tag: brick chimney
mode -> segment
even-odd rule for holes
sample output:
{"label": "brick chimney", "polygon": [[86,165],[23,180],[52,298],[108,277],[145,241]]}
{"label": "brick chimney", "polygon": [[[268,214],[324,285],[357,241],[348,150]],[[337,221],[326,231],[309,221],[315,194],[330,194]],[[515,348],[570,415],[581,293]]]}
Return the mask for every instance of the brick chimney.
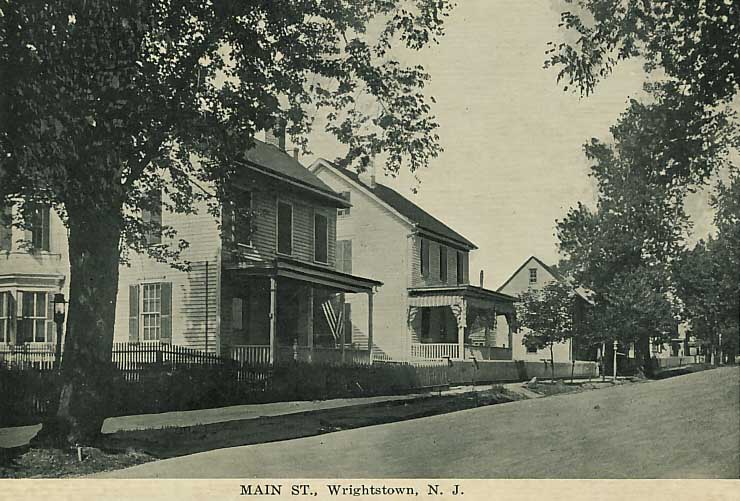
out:
{"label": "brick chimney", "polygon": [[286,143],[285,122],[281,121],[274,126],[266,129],[265,134],[265,142],[273,145],[279,148],[280,150],[285,151],[286,147]]}
{"label": "brick chimney", "polygon": [[376,186],[375,165],[374,158],[370,158],[363,162],[364,166],[364,170],[358,174],[361,182],[370,188],[374,188]]}

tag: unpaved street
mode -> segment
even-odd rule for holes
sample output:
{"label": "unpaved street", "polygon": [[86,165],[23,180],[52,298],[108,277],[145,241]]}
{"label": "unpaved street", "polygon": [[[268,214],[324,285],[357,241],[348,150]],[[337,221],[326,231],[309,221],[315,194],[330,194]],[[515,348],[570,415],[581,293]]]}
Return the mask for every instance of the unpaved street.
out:
{"label": "unpaved street", "polygon": [[135,478],[443,478],[739,478],[740,471],[740,367],[730,367],[672,378],[599,390],[503,404],[408,421],[345,431],[296,440],[217,450],[146,464],[104,475],[110,477]]}

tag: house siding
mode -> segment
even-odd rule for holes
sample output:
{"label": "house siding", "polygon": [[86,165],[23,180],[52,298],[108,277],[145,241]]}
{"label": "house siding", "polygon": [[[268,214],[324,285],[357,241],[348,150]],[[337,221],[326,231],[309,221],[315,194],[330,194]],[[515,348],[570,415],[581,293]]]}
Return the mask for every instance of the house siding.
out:
{"label": "house siding", "polygon": [[[67,230],[62,221],[54,210],[50,208],[49,219],[49,251],[36,250],[30,251],[22,245],[22,240],[31,240],[31,232],[15,227],[11,227],[11,237],[10,248],[0,250],[0,292],[8,292],[15,302],[19,297],[18,291],[45,292],[50,295],[61,292],[69,298],[69,266],[68,235]],[[10,340],[17,339],[17,304],[15,304],[16,311],[12,312],[10,323]],[[55,342],[56,329],[51,329],[53,335],[47,338],[47,342]],[[14,206],[11,210],[14,217],[17,215],[18,207]],[[48,318],[49,323],[53,320]]]}
{"label": "house siding", "polygon": [[162,215],[162,224],[174,227],[177,231],[176,238],[181,238],[189,242],[189,248],[182,253],[182,258],[192,263],[190,271],[180,271],[165,263],[159,263],[146,255],[130,253],[128,265],[123,264],[120,269],[114,338],[114,342],[129,342],[129,313],[130,309],[129,286],[150,282],[172,282],[172,344],[182,345],[201,350],[218,353],[220,349],[219,323],[220,283],[220,233],[218,229],[219,221],[208,213],[206,202],[196,204],[196,214],[172,214],[165,211]]}
{"label": "house siding", "polygon": [[[420,233],[415,233],[410,239],[410,261],[411,265],[409,286],[414,287],[469,284],[469,252],[432,239]],[[424,276],[421,267],[421,244],[422,238],[429,243],[429,272]],[[447,280],[443,282],[440,278],[440,247],[447,247]],[[456,256],[459,250],[463,258],[463,275],[462,280],[458,281]]]}
{"label": "house siding", "polygon": [[[336,192],[350,191],[352,207],[349,214],[337,218],[337,240],[352,240],[352,274],[381,281],[384,285],[374,294],[373,313],[373,336],[375,348],[394,357],[404,357],[408,351],[409,336],[407,329],[409,270],[408,242],[411,227],[365,192],[339,175],[325,168],[321,168],[315,174]],[[345,300],[352,305],[352,322],[353,342],[361,346],[367,346],[368,303],[366,294],[347,294]]]}
{"label": "house siding", "polygon": [[[527,262],[499,292],[517,297],[522,293],[530,289],[539,289],[557,280],[547,269],[531,257]],[[513,333],[512,342],[512,355],[515,360],[538,361],[545,359],[550,360],[549,348],[540,349],[535,353],[528,353],[523,343],[524,336],[530,330],[522,328],[517,332]],[[568,340],[562,343],[558,343],[553,346],[553,355],[555,362],[566,362],[572,359],[571,347],[572,341]],[[501,318],[497,327],[497,339],[505,336],[498,334],[508,328],[505,319]],[[537,269],[537,282],[532,284],[529,283],[530,269]]]}
{"label": "house siding", "polygon": [[[334,268],[336,256],[335,248],[336,244],[336,208],[310,199],[292,192],[280,191],[279,187],[268,183],[266,188],[252,189],[252,203],[254,222],[254,230],[252,236],[252,248],[242,248],[245,253],[255,258],[267,261],[273,259],[279,255],[277,251],[277,205],[279,201],[289,203],[293,208],[293,236],[292,253],[288,257],[305,263]],[[321,263],[314,260],[314,213],[319,212],[327,216],[328,244],[328,263]]]}

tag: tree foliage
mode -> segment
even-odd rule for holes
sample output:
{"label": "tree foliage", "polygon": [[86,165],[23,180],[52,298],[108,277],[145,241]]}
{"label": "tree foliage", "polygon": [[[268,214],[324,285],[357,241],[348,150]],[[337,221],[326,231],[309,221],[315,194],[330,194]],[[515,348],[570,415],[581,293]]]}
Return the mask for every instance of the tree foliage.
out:
{"label": "tree foliage", "polygon": [[439,153],[436,123],[423,88],[430,77],[422,67],[401,65],[391,49],[417,50],[434,43],[443,33],[443,22],[451,7],[447,0],[306,0],[102,0],[0,0],[0,203],[21,197],[24,211],[34,203],[51,204],[69,227],[70,299],[64,362],[65,384],[59,411],[68,441],[88,440],[100,430],[105,368],[110,360],[120,255],[129,248],[168,262],[177,259],[188,243],[176,240],[174,228],[162,228],[172,245],[146,246],[146,232],[160,230],[159,223],[141,218],[142,210],[156,210],[161,193],[165,211],[188,214],[204,201],[215,216],[230,193],[228,187],[243,153],[252,147],[257,132],[283,123],[295,141],[303,145],[317,113],[329,114],[329,130],[349,147],[344,163],[358,162],[383,151],[388,172],[420,169]]}
{"label": "tree foliage", "polygon": [[716,210],[715,222],[718,228],[717,237],[710,237],[705,241],[699,241],[694,248],[685,251],[673,265],[673,274],[677,289],[677,293],[683,305],[682,314],[683,318],[690,323],[691,334],[709,345],[712,352],[721,347],[724,354],[728,356],[737,355],[740,342],[740,250],[740,180],[736,172],[728,182],[721,182],[714,203]]}
{"label": "tree foliage", "polygon": [[520,301],[517,305],[517,315],[520,326],[530,330],[525,335],[523,341],[528,348],[540,349],[545,348],[549,349],[554,381],[554,359],[553,346],[574,337],[575,333],[574,315],[576,296],[573,287],[566,283],[555,281],[545,285],[542,289],[531,289],[522,293],[519,297]]}
{"label": "tree foliage", "polygon": [[561,25],[573,42],[550,43],[546,65],[558,68],[558,81],[566,81],[566,87],[574,87],[583,95],[591,94],[599,81],[609,75],[621,60],[639,57],[645,61],[645,69],[649,72],[659,69],[680,88],[681,94],[688,96],[698,104],[710,106],[731,100],[737,93],[740,74],[740,4],[731,0],[687,0],[678,2],[670,0],[565,0],[568,9],[561,14]]}

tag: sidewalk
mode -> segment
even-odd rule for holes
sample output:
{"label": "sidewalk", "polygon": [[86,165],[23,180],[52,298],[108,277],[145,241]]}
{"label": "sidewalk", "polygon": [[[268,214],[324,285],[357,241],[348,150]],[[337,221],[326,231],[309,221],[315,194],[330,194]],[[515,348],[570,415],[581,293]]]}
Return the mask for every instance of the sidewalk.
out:
{"label": "sidewalk", "polygon": [[[370,397],[335,399],[319,401],[298,401],[240,405],[206,409],[113,417],[105,420],[101,432],[107,434],[123,431],[127,431],[176,427],[187,427],[232,421],[267,417],[381,403],[459,394],[475,391],[485,391],[491,388],[491,384],[480,384],[475,386],[469,385],[452,387],[446,390],[431,392]],[[41,424],[8,428],[0,428],[0,448],[18,447],[26,444],[41,430]],[[525,383],[517,382],[502,385],[506,388],[527,398],[532,398],[541,396],[522,388]]]}
{"label": "sidewalk", "polygon": [[[105,419],[102,429],[104,434],[126,431],[175,427],[186,427],[238,420],[253,419],[354,406],[359,406],[384,402],[408,400],[434,396],[430,393],[415,393],[413,394],[324,400],[320,401],[298,401],[240,405],[217,408],[114,417]],[[6,428],[0,428],[0,448],[12,448],[27,444],[41,429],[41,424]]]}

